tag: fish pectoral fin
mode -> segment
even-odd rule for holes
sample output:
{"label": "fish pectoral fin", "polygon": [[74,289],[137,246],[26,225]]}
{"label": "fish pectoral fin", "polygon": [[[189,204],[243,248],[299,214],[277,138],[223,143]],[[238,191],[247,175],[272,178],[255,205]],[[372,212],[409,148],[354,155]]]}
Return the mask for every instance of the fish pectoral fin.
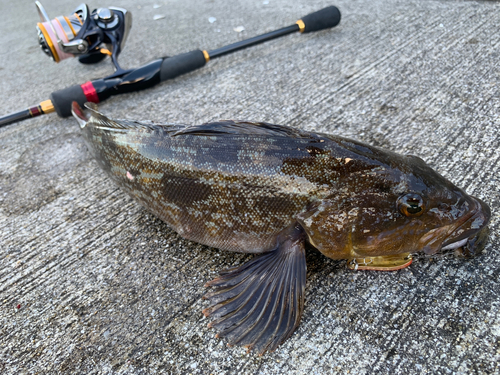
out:
{"label": "fish pectoral fin", "polygon": [[203,297],[211,301],[212,306],[202,311],[204,315],[214,319],[209,325],[218,331],[217,337],[226,337],[229,341],[228,346],[238,345],[246,347],[249,351],[254,349],[261,355],[268,351],[273,351],[283,342],[290,337],[299,324],[304,306],[304,301],[306,278],[306,266],[303,229],[299,226],[293,226],[281,235],[276,249],[255,258],[239,267],[234,268],[221,272],[220,276],[204,285],[217,288]]}

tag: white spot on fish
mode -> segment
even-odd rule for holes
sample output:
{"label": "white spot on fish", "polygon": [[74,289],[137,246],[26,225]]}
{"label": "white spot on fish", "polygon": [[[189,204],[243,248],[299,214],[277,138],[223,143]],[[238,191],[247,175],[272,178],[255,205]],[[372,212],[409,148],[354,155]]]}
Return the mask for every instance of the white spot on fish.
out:
{"label": "white spot on fish", "polygon": [[129,180],[132,181],[134,180],[134,176],[128,171],[127,171],[126,175]]}

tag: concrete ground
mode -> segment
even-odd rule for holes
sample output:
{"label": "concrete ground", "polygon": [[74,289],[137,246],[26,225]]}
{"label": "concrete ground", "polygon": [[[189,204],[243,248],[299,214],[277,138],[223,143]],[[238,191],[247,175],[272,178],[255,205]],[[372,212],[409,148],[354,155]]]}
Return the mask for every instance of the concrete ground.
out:
{"label": "concrete ground", "polygon": [[[99,107],[112,117],[195,124],[218,119],[250,119],[348,136],[398,152],[416,154],[456,184],[487,202],[492,210],[490,241],[483,254],[469,261],[449,256],[427,258],[420,255],[408,269],[387,273],[349,271],[343,261],[328,260],[312,248],[308,253],[306,307],[300,328],[278,351],[259,357],[240,348],[227,348],[224,341],[217,339],[200,312],[205,306],[203,284],[224,268],[244,262],[248,256],[224,252],[184,240],[115,187],[88,155],[75,120],[48,115],[0,129],[0,372],[4,374],[328,374],[500,374],[500,241],[500,161],[500,67],[500,2],[490,1],[461,1],[335,0],[343,15],[338,28],[305,35],[295,34],[210,62],[205,68],[143,92],[111,98]],[[90,7],[117,5],[133,11],[134,25],[120,61],[124,67],[136,67],[155,58],[197,49],[211,49],[294,23],[298,18],[328,5],[331,1],[269,0],[235,1],[194,0],[116,1],[95,0]],[[35,28],[37,15],[33,2],[0,0],[0,115],[13,112],[47,99],[52,91],[107,75],[112,71],[109,61],[85,67],[73,59],[55,65],[38,49]],[[69,14],[79,1],[46,0],[46,8],[52,17]]]}

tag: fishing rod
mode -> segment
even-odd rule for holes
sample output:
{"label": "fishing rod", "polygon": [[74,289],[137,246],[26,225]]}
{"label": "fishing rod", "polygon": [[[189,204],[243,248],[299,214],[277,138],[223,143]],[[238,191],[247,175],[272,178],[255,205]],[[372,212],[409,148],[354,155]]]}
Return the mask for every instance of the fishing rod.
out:
{"label": "fishing rod", "polygon": [[203,67],[210,60],[295,32],[308,33],[334,27],[340,22],[341,16],[340,11],[333,5],[305,16],[292,25],[212,50],[196,50],[170,57],[160,58],[138,68],[125,70],[120,67],[117,60],[130,30],[132,21],[131,14],[124,9],[113,7],[97,9],[91,12],[86,4],[81,4],[70,17],[59,16],[51,21],[42,5],[37,0],[36,4],[42,22],[37,24],[40,45],[43,51],[56,62],[71,57],[78,57],[80,62],[86,64],[98,62],[109,55],[115,67],[115,72],[107,77],[90,81],[80,85],[76,85],[53,92],[49,99],[21,111],[0,117],[0,127],[23,120],[54,112],[61,117],[71,116],[71,103],[75,101],[82,106],[86,102],[99,103],[112,96],[150,88],[161,82],[171,79]]}

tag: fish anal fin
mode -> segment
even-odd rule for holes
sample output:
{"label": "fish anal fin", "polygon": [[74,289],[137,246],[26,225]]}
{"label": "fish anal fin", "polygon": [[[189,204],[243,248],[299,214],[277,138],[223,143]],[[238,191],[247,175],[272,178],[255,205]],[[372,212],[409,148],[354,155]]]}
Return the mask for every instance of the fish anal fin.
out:
{"label": "fish anal fin", "polygon": [[261,355],[268,351],[274,350],[290,336],[298,326],[303,312],[306,279],[305,238],[303,229],[299,225],[294,225],[282,232],[278,240],[278,245],[275,250],[256,257],[240,267],[231,269],[231,272],[224,272],[222,276],[207,284],[217,289],[204,296],[213,304],[202,312],[213,321],[208,326],[218,330],[217,337],[227,337],[229,346],[242,346],[250,350],[254,349]]}

